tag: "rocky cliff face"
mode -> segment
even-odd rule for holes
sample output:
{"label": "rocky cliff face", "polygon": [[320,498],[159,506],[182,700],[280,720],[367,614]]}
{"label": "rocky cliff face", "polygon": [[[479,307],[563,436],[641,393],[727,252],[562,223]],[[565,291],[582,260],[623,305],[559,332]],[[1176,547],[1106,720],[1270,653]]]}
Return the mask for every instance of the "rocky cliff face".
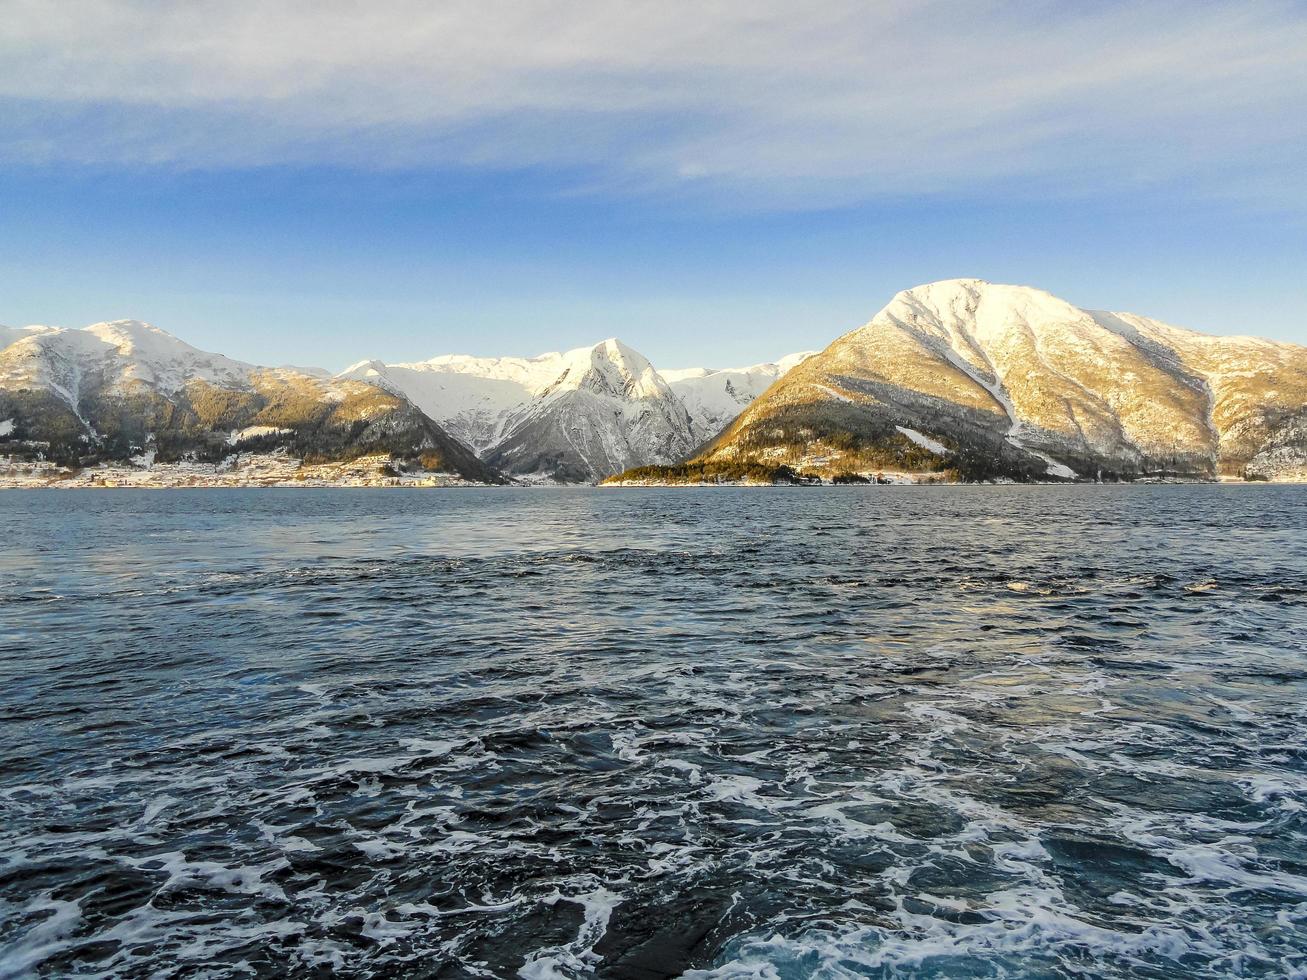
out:
{"label": "rocky cliff face", "polygon": [[452,474],[467,480],[496,482],[500,477],[405,399],[361,381],[337,381],[294,369],[266,369],[199,350],[150,325],[134,321],[118,321],[76,330],[49,328],[5,329],[0,341],[0,454],[16,457],[43,457],[72,465],[136,459],[143,465],[187,459],[214,462],[236,452],[276,452],[313,461],[347,459],[368,454],[388,454],[400,465]]}
{"label": "rocky cliff face", "polygon": [[755,402],[700,455],[705,460],[767,462],[835,472],[883,469],[950,470],[965,478],[1070,479],[1161,477],[1205,478],[1245,472],[1272,478],[1296,475],[1307,461],[1307,348],[1248,338],[1209,337],[1134,315],[1084,311],[1037,289],[952,279],[901,292],[869,322],[796,367]]}

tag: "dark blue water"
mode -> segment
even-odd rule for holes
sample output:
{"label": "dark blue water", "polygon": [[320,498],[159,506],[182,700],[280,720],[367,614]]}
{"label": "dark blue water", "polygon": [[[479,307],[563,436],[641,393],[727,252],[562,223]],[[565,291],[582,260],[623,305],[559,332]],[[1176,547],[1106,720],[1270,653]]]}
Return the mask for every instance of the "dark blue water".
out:
{"label": "dark blue water", "polygon": [[1307,488],[1193,486],[647,490],[0,492],[0,971],[0,975],[466,977],[1307,976]]}

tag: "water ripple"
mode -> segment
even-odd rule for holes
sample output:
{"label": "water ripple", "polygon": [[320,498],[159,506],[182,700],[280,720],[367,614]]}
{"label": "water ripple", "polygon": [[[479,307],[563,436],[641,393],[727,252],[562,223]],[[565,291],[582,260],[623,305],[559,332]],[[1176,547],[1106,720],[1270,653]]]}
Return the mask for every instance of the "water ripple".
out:
{"label": "water ripple", "polygon": [[957,488],[748,492],[259,492],[3,494],[10,539],[0,550],[0,778],[0,976],[396,975],[501,977],[1307,976],[1307,494],[1296,488]]}

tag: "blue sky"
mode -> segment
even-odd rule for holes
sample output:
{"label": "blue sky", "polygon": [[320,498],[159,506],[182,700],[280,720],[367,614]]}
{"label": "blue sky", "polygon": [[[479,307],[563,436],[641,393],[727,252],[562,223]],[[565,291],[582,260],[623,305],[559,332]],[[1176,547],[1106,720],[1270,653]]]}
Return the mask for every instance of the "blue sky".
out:
{"label": "blue sky", "polygon": [[78,325],[119,316],[146,319],[203,348],[262,363],[312,363],[336,369],[364,357],[409,361],[441,353],[532,354],[618,335],[662,366],[745,364],[824,344],[869,318],[899,288],[964,275],[1040,286],[1082,306],[1130,310],[1210,332],[1256,334],[1307,343],[1307,58],[1307,9],[1295,3],[1091,5],[954,3],[815,4],[800,18],[789,4],[724,2],[668,11],[666,4],[485,3],[330,5],[84,3],[7,3],[0,57],[0,322]]}

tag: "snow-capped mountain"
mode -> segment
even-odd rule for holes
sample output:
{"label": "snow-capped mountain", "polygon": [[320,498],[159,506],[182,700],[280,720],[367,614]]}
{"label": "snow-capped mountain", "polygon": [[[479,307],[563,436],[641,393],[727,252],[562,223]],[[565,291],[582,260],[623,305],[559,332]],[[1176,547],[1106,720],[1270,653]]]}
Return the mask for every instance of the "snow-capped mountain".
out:
{"label": "snow-capped mountain", "polygon": [[222,385],[246,385],[255,366],[199,350],[155,327],[133,319],[94,324],[79,330],[48,327],[4,328],[0,333],[0,387],[11,389],[28,388],[50,388],[75,408],[81,396],[84,383],[96,392],[123,393],[138,383],[165,394],[174,393],[193,380]]}
{"label": "snow-capped mountain", "polygon": [[342,372],[337,377],[368,381],[405,396],[478,453],[485,453],[503,438],[510,419],[548,389],[566,371],[571,362],[588,354],[590,347],[564,353],[550,353],[531,358],[509,357],[485,358],[462,355],[445,355],[414,363],[387,364],[378,360],[361,361]]}
{"label": "snow-capped mountain", "polygon": [[1166,476],[1206,477],[1242,473],[1272,477],[1307,473],[1307,347],[1256,339],[1206,336],[1136,315],[1082,310],[1039,289],[950,279],[901,292],[867,324],[797,366],[753,404],[699,457],[707,461],[752,461],[857,473],[880,469],[952,470],[964,477],[1006,476],[1020,479]]}
{"label": "snow-capped mountain", "polygon": [[[254,440],[261,449],[290,444],[314,456],[358,450],[357,441],[415,444],[425,458],[450,459],[453,471],[486,480],[495,469],[529,479],[590,482],[637,465],[674,462],[687,456],[800,357],[733,371],[689,370],[675,373],[683,398],[643,356],[618,340],[532,358],[481,358],[452,354],[409,365],[364,361],[334,377],[317,368],[265,368],[202,351],[149,324],[125,319],[77,329],[46,327],[0,328],[0,452],[12,453],[16,447],[49,445],[60,459],[124,458],[150,444],[166,457],[222,454]],[[356,429],[361,421],[370,424],[348,438],[332,427]]]}
{"label": "snow-capped mountain", "polygon": [[123,319],[78,329],[42,327],[0,329],[0,454],[35,453],[71,464],[134,457],[216,460],[239,449],[283,450],[301,457],[346,458],[373,451],[421,461],[425,468],[483,482],[499,479],[474,454],[402,398],[361,381],[336,381],[322,373],[289,368],[267,369],[200,350],[151,325]]}
{"label": "snow-capped mountain", "polygon": [[779,360],[742,368],[724,369],[701,368],[665,369],[659,371],[672,390],[682,401],[690,415],[696,439],[701,442],[714,437],[754,400],[783,375],[816,352],[809,351],[788,355]]}
{"label": "snow-capped mountain", "polygon": [[[388,365],[377,361],[360,362],[339,376],[369,381],[403,395],[475,450],[491,465],[516,476],[586,483],[640,464],[673,462],[690,454],[699,444],[721,428],[692,415],[667,379],[636,351],[613,337],[593,346],[528,358],[480,358],[451,354],[416,363]],[[751,397],[766,386],[740,378],[740,388]],[[739,401],[727,419],[739,413]]]}
{"label": "snow-capped mountain", "polygon": [[1038,289],[965,279],[928,284],[899,293],[872,320],[815,354],[802,353],[746,368],[657,370],[643,356],[618,340],[530,358],[447,355],[408,365],[366,360],[335,376],[315,368],[264,368],[200,350],[148,324],[124,319],[78,330],[49,327],[0,328],[0,456],[31,455],[71,465],[141,457],[218,463],[235,453],[274,452],[327,462],[381,454],[407,472],[445,473],[491,482],[502,472],[524,479],[590,483],[635,467],[690,462],[767,471],[783,465],[828,476],[896,470],[963,478],[1064,479],[1220,476],[1307,478],[1307,348],[1253,338],[1207,336],[1132,314],[1083,310]]}

